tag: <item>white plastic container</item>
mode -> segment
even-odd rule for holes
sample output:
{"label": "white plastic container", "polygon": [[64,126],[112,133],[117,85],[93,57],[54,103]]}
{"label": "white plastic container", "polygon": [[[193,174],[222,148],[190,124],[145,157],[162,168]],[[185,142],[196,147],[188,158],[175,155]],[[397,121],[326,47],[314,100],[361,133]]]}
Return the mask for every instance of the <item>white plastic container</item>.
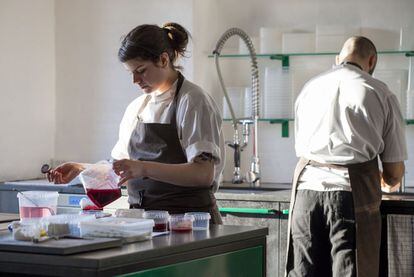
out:
{"label": "white plastic container", "polygon": [[171,216],[170,221],[170,230],[174,232],[191,232],[193,229],[193,223],[195,219],[194,216],[190,215],[178,214],[176,214]]}
{"label": "white plastic container", "polygon": [[186,215],[184,216],[193,216],[194,218],[193,226],[193,230],[197,231],[198,230],[208,230],[209,228],[209,222],[211,218],[211,217],[210,213],[204,212],[189,212],[184,214]]}
{"label": "white plastic container", "polygon": [[170,218],[168,211],[153,210],[149,210],[144,212],[143,217],[146,219],[151,219],[155,222],[153,230],[155,232],[163,232],[168,231],[168,226]]}
{"label": "white plastic container", "polygon": [[[236,118],[240,118],[244,117],[245,113],[245,87],[227,87],[226,89],[233,109],[235,114]],[[231,119],[232,117],[231,116],[230,109],[226,100],[224,96],[223,97],[223,118],[227,119]]]}
{"label": "white plastic container", "polygon": [[96,220],[95,215],[64,214],[60,214],[42,218],[41,222],[45,228],[49,236],[62,236],[67,235],[76,236],[80,236],[80,222],[87,221]]}
{"label": "white plastic container", "polygon": [[405,51],[414,49],[414,38],[412,30],[414,29],[414,24],[411,26],[405,25],[400,28],[400,41],[399,50]]}
{"label": "white plastic container", "polygon": [[128,218],[143,218],[144,210],[145,209],[117,209],[115,212],[115,217]]}
{"label": "white plastic container", "polygon": [[374,71],[373,76],[386,84],[390,90],[392,92],[395,94],[400,104],[403,114],[405,114],[406,100],[406,95],[408,79],[408,71],[404,69],[378,69]]}
{"label": "white plastic container", "polygon": [[273,119],[288,119],[293,118],[293,111],[292,104],[293,100],[292,87],[291,76],[289,70],[278,67],[265,67],[265,82],[263,98],[263,114],[264,118]]}
{"label": "white plastic container", "polygon": [[261,27],[260,30],[260,53],[263,54],[267,54],[280,53],[282,49],[282,33],[281,29],[269,27]]}
{"label": "white plastic container", "polygon": [[360,35],[361,31],[360,28],[354,27],[350,27],[342,25],[316,25],[316,52],[339,52],[342,47],[344,42],[351,36]]}
{"label": "white plastic container", "polygon": [[244,94],[244,117],[249,118],[253,117],[252,116],[252,92],[251,87],[245,87]]}
{"label": "white plastic container", "polygon": [[310,53],[315,51],[315,34],[313,33],[298,32],[296,33],[283,33],[282,38],[282,53]]}
{"label": "white plastic container", "polygon": [[[400,46],[400,30],[394,30],[364,27],[362,27],[361,30],[361,35],[366,37],[370,39],[375,45],[378,51],[391,50],[399,50]],[[406,49],[409,50],[411,49]]]}
{"label": "white plastic container", "polygon": [[84,221],[80,222],[80,233],[82,237],[119,237],[124,238],[142,236],[142,240],[143,239],[151,237],[154,224],[154,220],[148,219],[122,218],[110,217],[106,217],[90,221]]}
{"label": "white plastic container", "polygon": [[59,196],[58,192],[52,191],[24,191],[16,195],[19,200],[19,207],[20,219],[23,221],[30,218],[41,218],[46,216],[55,215],[57,211],[57,207],[58,197]]}
{"label": "white plastic container", "polygon": [[406,107],[406,118],[409,119],[414,119],[414,58],[410,56],[409,71],[408,76],[409,76],[407,88]]}

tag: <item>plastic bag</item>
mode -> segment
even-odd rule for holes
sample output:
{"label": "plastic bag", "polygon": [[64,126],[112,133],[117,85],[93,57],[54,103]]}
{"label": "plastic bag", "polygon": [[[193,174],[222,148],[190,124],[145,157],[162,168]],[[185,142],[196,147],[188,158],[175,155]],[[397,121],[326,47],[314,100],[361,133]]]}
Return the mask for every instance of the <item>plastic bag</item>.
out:
{"label": "plastic bag", "polygon": [[115,173],[112,168],[112,164],[108,162],[100,162],[90,166],[80,173],[79,177],[83,185],[88,196],[93,203],[100,208],[101,208],[121,197],[121,191],[118,186],[119,178]]}

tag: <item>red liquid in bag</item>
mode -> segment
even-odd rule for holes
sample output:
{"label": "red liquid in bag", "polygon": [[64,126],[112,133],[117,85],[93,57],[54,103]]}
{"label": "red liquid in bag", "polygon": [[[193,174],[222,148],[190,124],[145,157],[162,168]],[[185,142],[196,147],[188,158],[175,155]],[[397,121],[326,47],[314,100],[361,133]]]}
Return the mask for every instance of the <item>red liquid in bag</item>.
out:
{"label": "red liquid in bag", "polygon": [[121,189],[87,189],[87,195],[92,202],[97,206],[101,208],[121,197]]}

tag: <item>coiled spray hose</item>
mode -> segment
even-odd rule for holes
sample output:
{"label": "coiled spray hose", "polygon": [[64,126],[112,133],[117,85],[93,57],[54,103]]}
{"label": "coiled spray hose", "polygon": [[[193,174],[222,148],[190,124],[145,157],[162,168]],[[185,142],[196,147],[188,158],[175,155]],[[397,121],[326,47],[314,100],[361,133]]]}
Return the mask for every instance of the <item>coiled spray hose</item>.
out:
{"label": "coiled spray hose", "polygon": [[215,63],[218,76],[220,84],[231,114],[233,122],[233,127],[237,129],[237,120],[224,83],[221,72],[219,62],[219,57],[222,50],[227,40],[232,36],[237,35],[242,38],[248,49],[251,60],[252,91],[252,118],[259,117],[260,107],[259,98],[260,100],[259,89],[259,81],[257,61],[256,54],[253,43],[248,35],[242,30],[238,28],[230,28],[220,37],[213,52],[215,59]]}
{"label": "coiled spray hose", "polygon": [[242,30],[238,28],[230,28],[222,34],[217,43],[213,54],[215,57],[215,63],[218,76],[221,87],[230,111],[232,118],[235,137],[238,137],[238,126],[237,128],[238,121],[236,117],[225,86],[219,64],[219,59],[220,53],[228,39],[235,35],[239,36],[247,46],[251,60],[252,104],[252,117],[254,125],[253,130],[253,157],[250,171],[246,178],[248,182],[256,186],[260,186],[259,180],[260,176],[258,150],[258,137],[257,133],[260,108],[259,76],[256,54],[253,43],[248,35]]}

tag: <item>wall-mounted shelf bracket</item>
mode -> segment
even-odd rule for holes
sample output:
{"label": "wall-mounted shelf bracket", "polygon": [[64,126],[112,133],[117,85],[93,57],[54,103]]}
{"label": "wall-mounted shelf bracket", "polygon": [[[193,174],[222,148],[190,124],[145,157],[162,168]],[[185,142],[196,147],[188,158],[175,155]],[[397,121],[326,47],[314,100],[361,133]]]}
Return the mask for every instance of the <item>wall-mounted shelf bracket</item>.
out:
{"label": "wall-mounted shelf bracket", "polygon": [[270,58],[272,60],[280,60],[282,63],[282,67],[287,68],[290,66],[289,57],[289,55],[277,54],[273,55],[271,55]]}

